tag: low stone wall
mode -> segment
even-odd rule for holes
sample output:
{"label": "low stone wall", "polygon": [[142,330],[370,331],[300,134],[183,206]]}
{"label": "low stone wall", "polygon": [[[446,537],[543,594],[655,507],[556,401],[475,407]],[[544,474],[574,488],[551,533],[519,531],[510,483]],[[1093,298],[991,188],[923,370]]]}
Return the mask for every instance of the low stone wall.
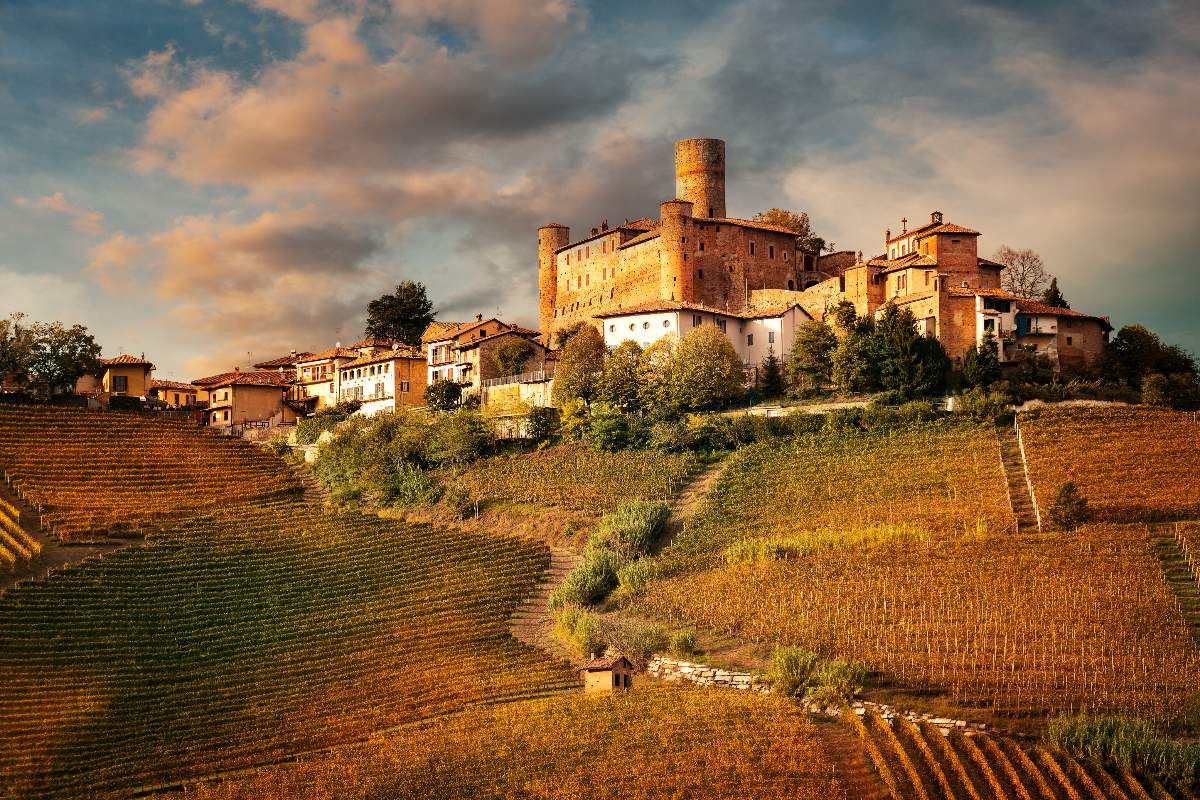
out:
{"label": "low stone wall", "polygon": [[[752,673],[731,671],[708,665],[656,655],[647,665],[646,674],[664,681],[684,681],[703,686],[712,686],[765,693],[771,693],[771,686]],[[850,704],[853,711],[862,717],[870,709],[886,720],[900,717],[916,723],[927,722],[937,727],[947,736],[956,729],[968,736],[988,729],[985,724],[900,710],[885,704],[856,700]],[[836,708],[822,708],[814,704],[804,703],[807,710],[813,713],[837,716],[841,711]]]}

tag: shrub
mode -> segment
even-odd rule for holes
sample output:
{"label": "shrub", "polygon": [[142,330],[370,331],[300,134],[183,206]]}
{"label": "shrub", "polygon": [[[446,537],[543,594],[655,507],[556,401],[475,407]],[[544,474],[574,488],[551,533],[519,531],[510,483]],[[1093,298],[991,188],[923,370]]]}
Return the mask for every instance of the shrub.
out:
{"label": "shrub", "polygon": [[449,512],[458,519],[466,519],[475,513],[476,505],[474,500],[466,489],[456,485],[452,485],[445,488],[442,492],[442,503]]}
{"label": "shrub", "polygon": [[653,542],[661,532],[669,515],[669,508],[665,503],[650,501],[634,501],[623,504],[603,519],[598,534],[600,544],[616,551],[629,558],[646,554]]}
{"label": "shrub", "polygon": [[819,659],[816,653],[796,647],[778,647],[774,653],[772,667],[769,676],[773,686],[773,691],[782,695],[791,697],[800,696],[808,686]]}
{"label": "shrub", "polygon": [[672,656],[679,658],[685,658],[694,655],[696,652],[695,634],[691,631],[682,630],[684,631],[677,631],[671,635],[668,645],[668,649]]}
{"label": "shrub", "polygon": [[1047,740],[1073,755],[1086,758],[1139,773],[1147,773],[1182,787],[1193,787],[1200,776],[1200,744],[1175,742],[1159,736],[1149,722],[1121,716],[1082,716],[1060,717],[1051,721],[1047,731]]}
{"label": "shrub", "polygon": [[315,443],[323,432],[335,430],[340,423],[348,419],[361,408],[361,404],[353,401],[342,401],[333,406],[319,410],[312,415],[298,422],[296,428],[296,443],[305,445]]}
{"label": "shrub", "polygon": [[932,421],[938,418],[938,413],[932,402],[916,400],[902,404],[897,411],[901,423],[907,425],[917,425]]}
{"label": "shrub", "polygon": [[1064,530],[1072,530],[1091,520],[1092,514],[1087,501],[1073,482],[1067,481],[1059,486],[1047,511],[1048,520],[1053,527]]}
{"label": "shrub", "polygon": [[548,407],[535,407],[530,410],[527,416],[527,435],[533,441],[539,443],[552,440],[558,432],[558,415],[555,409]]}
{"label": "shrub", "polygon": [[669,453],[683,452],[688,449],[688,432],[686,427],[683,423],[676,421],[664,421],[654,423],[650,428],[648,442],[650,447],[660,452]]}
{"label": "shrub", "polygon": [[958,399],[958,411],[979,422],[994,422],[999,423],[1011,418],[1012,413],[1009,400],[1006,395],[994,392],[989,392],[980,387],[976,387],[960,395]]}
{"label": "shrub", "polygon": [[588,428],[588,410],[586,405],[582,400],[573,399],[564,403],[561,408],[560,423],[560,430],[564,439],[571,440],[581,440],[585,435]]}
{"label": "shrub", "polygon": [[[387,494],[387,499],[399,506],[411,506],[437,503],[443,492],[442,488],[419,467],[406,463],[400,463],[390,477]],[[460,518],[464,516],[460,513]]]}
{"label": "shrub", "polygon": [[668,637],[658,625],[626,620],[613,622],[602,627],[605,644],[619,651],[631,661],[636,669],[643,669],[648,660],[656,653],[668,648]]}
{"label": "shrub", "polygon": [[284,437],[276,437],[266,442],[262,445],[263,449],[275,456],[280,457],[285,457],[291,453],[291,448],[287,441]]}
{"label": "shrub", "polygon": [[846,707],[861,690],[865,684],[868,672],[864,664],[857,661],[832,660],[820,664],[811,674],[811,683],[805,695],[805,699],[824,708],[835,707]]}
{"label": "shrub", "polygon": [[573,568],[561,585],[553,591],[549,599],[549,606],[552,610],[563,608],[569,605],[587,605],[601,600],[617,586],[617,572],[621,564],[621,558],[616,552],[602,547],[589,546],[582,561]]}
{"label": "shrub", "polygon": [[718,452],[732,448],[731,425],[727,417],[711,414],[689,415],[686,425],[689,448],[699,452]]}
{"label": "shrub", "polygon": [[492,429],[480,414],[467,410],[461,410],[456,412],[438,416],[430,426],[428,439],[424,449],[425,458],[430,463],[446,465],[462,465],[490,453],[494,448],[495,441]]}
{"label": "shrub", "polygon": [[130,396],[114,395],[109,398],[108,403],[109,410],[120,411],[140,411],[143,407],[143,402],[140,397]]}
{"label": "shrub", "polygon": [[455,382],[439,379],[426,386],[423,396],[426,406],[436,411],[450,411],[460,404],[462,396],[462,387]]}
{"label": "shrub", "polygon": [[588,657],[601,652],[605,647],[598,615],[576,606],[565,606],[559,611],[556,621],[556,629],[560,636],[576,649],[581,656]]}
{"label": "shrub", "polygon": [[634,596],[641,592],[648,584],[659,577],[660,571],[658,562],[654,559],[648,558],[642,558],[628,563],[621,567],[617,572],[618,584],[618,591],[627,597]]}
{"label": "shrub", "polygon": [[595,450],[612,452],[624,449],[630,445],[630,431],[626,417],[614,407],[604,403],[596,403],[591,408],[583,437]]}
{"label": "shrub", "polygon": [[823,433],[838,434],[860,430],[864,410],[857,408],[841,408],[832,410],[824,416]]}

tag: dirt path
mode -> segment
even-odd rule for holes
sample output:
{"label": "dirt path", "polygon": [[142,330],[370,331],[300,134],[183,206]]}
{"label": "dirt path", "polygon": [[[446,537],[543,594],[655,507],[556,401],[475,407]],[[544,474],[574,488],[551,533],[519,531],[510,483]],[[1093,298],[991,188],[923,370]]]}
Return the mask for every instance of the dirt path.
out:
{"label": "dirt path", "polygon": [[708,466],[691,478],[673,498],[670,504],[670,513],[664,531],[655,550],[657,552],[671,545],[703,506],[705,499],[720,477],[728,462],[727,458]]}
{"label": "dirt path", "polygon": [[855,800],[889,800],[889,794],[870,764],[861,741],[841,722],[818,722],[816,727],[828,760],[834,765],[836,777],[845,790],[847,799]]}
{"label": "dirt path", "polygon": [[549,596],[581,559],[577,553],[561,547],[551,547],[551,561],[539,584],[514,614],[510,621],[510,631],[516,639],[528,645],[539,648],[554,658],[574,663],[578,659],[554,635],[554,618],[548,606]]}

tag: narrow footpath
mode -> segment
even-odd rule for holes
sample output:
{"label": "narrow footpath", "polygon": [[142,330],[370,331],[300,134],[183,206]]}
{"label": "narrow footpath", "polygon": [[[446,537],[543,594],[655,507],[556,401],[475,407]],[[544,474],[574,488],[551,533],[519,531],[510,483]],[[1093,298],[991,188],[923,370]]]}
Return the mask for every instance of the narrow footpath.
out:
{"label": "narrow footpath", "polygon": [[1015,426],[1002,425],[997,428],[1000,456],[1004,471],[1010,505],[1015,521],[1017,533],[1036,532],[1039,526],[1035,502],[1029,488],[1026,465],[1021,449]]}
{"label": "narrow footpath", "polygon": [[510,622],[510,631],[517,640],[542,650],[553,658],[574,663],[578,659],[554,634],[555,619],[548,605],[550,595],[566,576],[581,560],[581,556],[573,551],[559,547],[551,547],[551,561],[541,581],[514,614]]}
{"label": "narrow footpath", "polygon": [[708,495],[716,484],[730,459],[726,458],[718,462],[708,465],[689,480],[673,497],[669,504],[670,512],[664,531],[655,548],[655,553],[659,552],[674,543],[679,534],[683,532],[702,507]]}

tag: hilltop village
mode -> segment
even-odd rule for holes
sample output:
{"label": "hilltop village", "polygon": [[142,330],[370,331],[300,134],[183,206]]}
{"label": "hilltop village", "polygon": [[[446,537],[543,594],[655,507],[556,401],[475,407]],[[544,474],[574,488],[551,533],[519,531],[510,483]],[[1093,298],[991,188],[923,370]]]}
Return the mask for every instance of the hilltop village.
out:
{"label": "hilltop village", "polygon": [[[340,341],[320,352],[291,352],[184,383],[156,379],[146,356],[123,355],[102,361],[100,375],[81,379],[76,392],[103,406],[113,397],[143,398],[166,408],[193,409],[203,425],[231,429],[285,425],[341,402],[356,402],[362,415],[424,405],[426,388],[442,380],[458,384],[463,398],[475,397],[484,406],[498,402],[554,406],[553,382],[561,350],[559,334],[581,324],[596,327],[609,351],[628,340],[645,349],[666,336],[681,339],[698,327],[713,326],[727,338],[753,385],[759,364],[770,354],[787,363],[799,327],[807,321],[825,319],[838,304],[849,303],[860,317],[879,316],[888,305],[911,312],[919,333],[939,340],[954,369],[961,369],[968,350],[994,338],[999,363],[1012,365],[1026,353],[1043,357],[1054,369],[1092,363],[1104,350],[1111,328],[1107,318],[1018,296],[1001,288],[1002,265],[978,254],[979,231],[948,220],[936,209],[922,225],[886,231],[876,254],[808,250],[795,230],[763,221],[730,216],[726,207],[726,145],[719,139],[687,139],[675,142],[675,196],[661,203],[659,217],[634,219],[610,226],[607,220],[579,235],[553,221],[537,229],[539,330],[483,314],[466,321],[434,320],[415,345],[372,336],[345,346]],[[526,342],[526,356],[518,368],[506,370],[493,354],[515,341]]]}

